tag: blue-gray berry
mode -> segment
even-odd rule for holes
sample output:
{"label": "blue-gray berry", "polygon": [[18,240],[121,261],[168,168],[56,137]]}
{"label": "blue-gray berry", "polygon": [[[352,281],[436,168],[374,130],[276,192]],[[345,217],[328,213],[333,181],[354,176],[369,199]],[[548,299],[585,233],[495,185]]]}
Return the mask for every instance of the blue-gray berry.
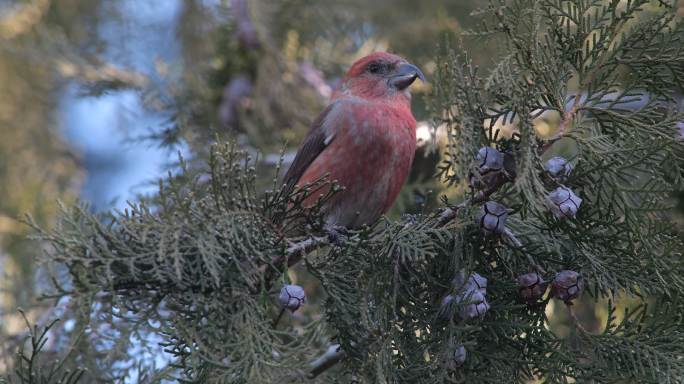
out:
{"label": "blue-gray berry", "polygon": [[494,171],[499,171],[503,169],[504,163],[504,158],[503,154],[496,149],[491,147],[482,147],[478,152],[476,159],[480,173],[483,174],[487,172]]}
{"label": "blue-gray berry", "polygon": [[568,160],[564,158],[559,156],[555,156],[550,159],[546,162],[545,167],[548,173],[553,177],[566,177],[572,172],[573,168],[572,164]]}
{"label": "blue-gray berry", "polygon": [[569,217],[574,218],[582,202],[582,199],[576,195],[571,189],[563,186],[560,186],[548,195],[549,207],[554,216],[559,219],[563,219]]}
{"label": "blue-gray berry", "polygon": [[460,346],[456,346],[454,351],[453,358],[454,367],[458,367],[462,366],[465,362],[467,356],[467,352],[464,346],[462,345],[458,345]]}
{"label": "blue-gray berry", "polygon": [[528,303],[534,303],[541,299],[546,291],[548,285],[538,273],[532,272],[518,276],[517,279],[519,294],[522,300]]}
{"label": "blue-gray berry", "polygon": [[507,179],[506,173],[504,169],[505,161],[504,155],[494,148],[488,147],[484,147],[479,150],[476,159],[476,165],[471,171],[469,175],[469,185],[475,190],[481,191],[488,190],[494,190],[503,184]]}
{"label": "blue-gray berry", "polygon": [[488,234],[498,234],[504,231],[507,218],[507,210],[505,206],[493,201],[487,201],[481,208],[478,218],[478,222],[481,229]]}
{"label": "blue-gray berry", "polygon": [[281,288],[281,290],[277,300],[279,305],[283,308],[288,309],[294,312],[306,301],[306,297],[304,289],[298,285],[286,285]]}
{"label": "blue-gray berry", "polygon": [[480,291],[482,294],[486,294],[487,280],[486,278],[482,276],[477,273],[472,272],[466,282],[466,289],[471,289]]}
{"label": "blue-gray berry", "polygon": [[460,309],[459,315],[465,320],[468,320],[483,317],[490,307],[486,300],[485,295],[478,290],[466,290],[462,295],[457,295],[456,300],[465,304]]}
{"label": "blue-gray berry", "polygon": [[584,280],[580,274],[571,270],[563,270],[556,274],[551,285],[552,286],[551,290],[552,296],[557,298],[567,303],[578,297],[584,287]]}

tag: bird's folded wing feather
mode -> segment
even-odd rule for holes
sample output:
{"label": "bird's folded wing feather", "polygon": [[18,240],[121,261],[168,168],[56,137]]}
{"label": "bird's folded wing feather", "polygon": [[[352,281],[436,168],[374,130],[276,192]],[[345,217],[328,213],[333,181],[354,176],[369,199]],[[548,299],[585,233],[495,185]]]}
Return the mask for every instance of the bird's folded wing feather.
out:
{"label": "bird's folded wing feather", "polygon": [[334,139],[340,127],[340,116],[348,103],[341,100],[329,105],[316,119],[312,124],[308,133],[297,153],[293,162],[287,172],[284,178],[285,187],[284,192],[289,194],[310,165]]}

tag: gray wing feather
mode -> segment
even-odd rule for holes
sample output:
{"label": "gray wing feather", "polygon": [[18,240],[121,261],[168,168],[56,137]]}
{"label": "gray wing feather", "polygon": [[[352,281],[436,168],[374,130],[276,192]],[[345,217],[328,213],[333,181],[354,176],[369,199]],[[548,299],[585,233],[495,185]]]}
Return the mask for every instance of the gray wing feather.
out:
{"label": "gray wing feather", "polygon": [[310,129],[299,149],[293,162],[286,173],[284,179],[285,187],[283,192],[290,193],[296,184],[309,166],[318,156],[333,140],[336,133],[329,128],[324,126],[329,116],[333,110],[340,102],[330,104],[324,111],[323,110],[312,124]]}

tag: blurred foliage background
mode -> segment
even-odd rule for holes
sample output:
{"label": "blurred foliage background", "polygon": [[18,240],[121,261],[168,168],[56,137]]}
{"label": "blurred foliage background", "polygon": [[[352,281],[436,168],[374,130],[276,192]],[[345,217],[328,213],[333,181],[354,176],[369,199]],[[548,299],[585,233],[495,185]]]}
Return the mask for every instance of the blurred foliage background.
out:
{"label": "blurred foliage background", "polygon": [[[472,60],[485,70],[498,62],[497,45],[464,34],[477,26],[473,13],[488,3],[483,0],[381,0],[377,1],[267,0],[0,0],[0,342],[0,364],[0,374],[9,350],[26,329],[16,309],[22,306],[31,320],[39,323],[56,314],[66,318],[76,316],[66,304],[37,299],[41,273],[35,261],[42,245],[27,238],[30,229],[20,221],[29,212],[41,226],[48,227],[55,218],[58,201],[71,202],[79,197],[91,203],[94,210],[125,207],[125,200],[143,198],[154,191],[155,178],[176,168],[177,150],[193,165],[206,160],[208,145],[219,137],[236,137],[241,146],[260,155],[262,168],[274,168],[283,149],[286,164],[311,122],[324,107],[341,74],[356,59],[378,49],[399,53],[423,69],[429,79],[436,66],[434,59],[439,44],[448,39],[470,50]],[[461,191],[444,189],[434,178],[444,139],[430,122],[437,112],[429,109],[427,99],[431,89],[430,83],[413,86],[415,116],[420,122],[418,152],[410,180],[390,215],[419,211],[437,204],[440,195],[457,196]],[[578,311],[586,328],[598,328],[606,315],[586,301]],[[561,334],[568,320],[559,315],[552,320]],[[541,119],[540,128],[551,132],[557,122]],[[69,335],[69,321],[60,324]]]}

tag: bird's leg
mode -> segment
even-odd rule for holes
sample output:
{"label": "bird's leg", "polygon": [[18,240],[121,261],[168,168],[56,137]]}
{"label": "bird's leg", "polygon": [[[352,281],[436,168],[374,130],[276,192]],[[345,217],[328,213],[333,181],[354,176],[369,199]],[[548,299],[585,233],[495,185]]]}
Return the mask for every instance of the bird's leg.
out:
{"label": "bird's leg", "polygon": [[336,246],[342,247],[345,243],[347,238],[348,232],[347,228],[342,226],[338,226],[329,224],[325,224],[323,229],[327,233],[330,243]]}

